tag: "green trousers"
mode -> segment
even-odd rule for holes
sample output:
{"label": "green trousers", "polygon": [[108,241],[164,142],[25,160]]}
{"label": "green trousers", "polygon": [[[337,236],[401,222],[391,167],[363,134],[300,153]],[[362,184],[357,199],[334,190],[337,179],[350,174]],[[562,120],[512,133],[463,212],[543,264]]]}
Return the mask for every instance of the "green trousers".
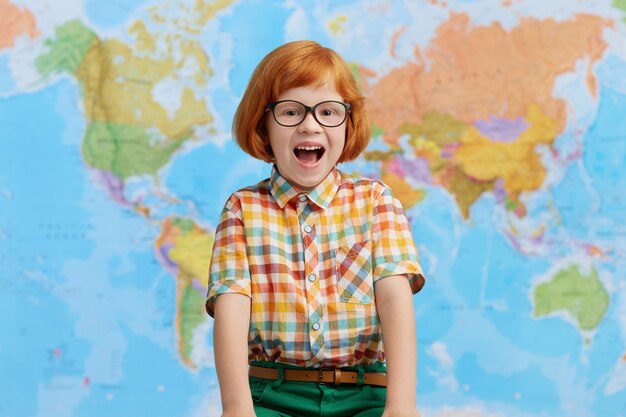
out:
{"label": "green trousers", "polygon": [[[363,385],[363,373],[368,372],[386,372],[383,363],[375,365],[340,368],[346,371],[356,371],[360,373],[358,384],[345,384],[338,386],[330,386],[309,382],[301,382],[285,381],[280,378],[276,380],[272,380],[250,377],[249,380],[256,417],[380,417],[384,410],[386,395],[386,387]],[[298,367],[270,362],[251,362],[252,365],[274,368],[281,369],[304,369]]]}

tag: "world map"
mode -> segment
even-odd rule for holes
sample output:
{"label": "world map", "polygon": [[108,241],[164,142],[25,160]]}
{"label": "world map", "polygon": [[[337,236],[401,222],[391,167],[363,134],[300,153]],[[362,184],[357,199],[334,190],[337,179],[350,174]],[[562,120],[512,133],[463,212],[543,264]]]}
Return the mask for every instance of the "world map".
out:
{"label": "world map", "polygon": [[122,2],[106,0],[0,0],[0,417],[63,416],[219,416],[221,407],[212,348],[212,321],[203,310],[213,237],[223,204],[233,191],[269,177],[271,166],[246,155],[231,140],[232,117],[254,67],[267,52],[290,40],[312,39],[339,52],[349,64],[366,98],[373,129],[371,145],[358,160],[338,166],[344,171],[379,179],[388,184],[406,209],[428,283],[414,298],[418,349],[417,407],[424,417],[626,416],[626,1],[454,0],[390,1],[133,0]]}

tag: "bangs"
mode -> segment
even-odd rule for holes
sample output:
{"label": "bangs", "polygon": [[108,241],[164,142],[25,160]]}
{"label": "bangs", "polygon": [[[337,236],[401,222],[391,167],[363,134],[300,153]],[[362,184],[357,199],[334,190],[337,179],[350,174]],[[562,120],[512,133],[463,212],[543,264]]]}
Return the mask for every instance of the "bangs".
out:
{"label": "bangs", "polygon": [[277,78],[272,90],[273,97],[270,100],[275,101],[283,92],[292,88],[307,86],[317,88],[321,87],[325,84],[329,83],[333,85],[338,92],[345,98],[345,93],[340,74],[343,70],[341,63],[335,63],[332,56],[320,55],[307,59],[293,62],[293,65],[285,68],[282,76]]}

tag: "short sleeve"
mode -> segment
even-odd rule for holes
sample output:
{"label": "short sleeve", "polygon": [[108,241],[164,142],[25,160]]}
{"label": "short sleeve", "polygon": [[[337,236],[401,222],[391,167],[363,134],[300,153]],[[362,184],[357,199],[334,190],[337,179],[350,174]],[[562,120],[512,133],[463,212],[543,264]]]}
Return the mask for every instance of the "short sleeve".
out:
{"label": "short sleeve", "polygon": [[241,294],[251,297],[251,288],[246,246],[245,230],[241,215],[241,207],[237,198],[233,195],[226,204],[222,212],[216,232],[209,271],[208,290],[206,304],[206,311],[213,318],[215,304],[217,297],[222,294],[231,293]]}
{"label": "short sleeve", "polygon": [[394,197],[388,187],[384,186],[382,192],[375,201],[372,224],[373,271],[374,281],[393,275],[407,275],[413,294],[417,293],[424,286],[425,280],[419,261],[417,249],[414,242],[409,223],[399,200]]}

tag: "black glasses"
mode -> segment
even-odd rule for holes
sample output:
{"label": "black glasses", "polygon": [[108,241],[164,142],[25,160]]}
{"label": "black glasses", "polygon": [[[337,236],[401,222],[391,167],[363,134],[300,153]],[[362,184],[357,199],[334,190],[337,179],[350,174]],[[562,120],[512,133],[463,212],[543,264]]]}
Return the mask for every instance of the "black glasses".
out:
{"label": "black glasses", "polygon": [[318,123],[323,126],[328,127],[336,127],[344,123],[351,108],[350,104],[332,100],[321,102],[311,107],[305,105],[297,101],[291,100],[282,100],[269,104],[266,108],[266,112],[271,111],[276,122],[280,125],[286,127],[291,127],[296,126],[303,122],[309,112],[311,112]]}

